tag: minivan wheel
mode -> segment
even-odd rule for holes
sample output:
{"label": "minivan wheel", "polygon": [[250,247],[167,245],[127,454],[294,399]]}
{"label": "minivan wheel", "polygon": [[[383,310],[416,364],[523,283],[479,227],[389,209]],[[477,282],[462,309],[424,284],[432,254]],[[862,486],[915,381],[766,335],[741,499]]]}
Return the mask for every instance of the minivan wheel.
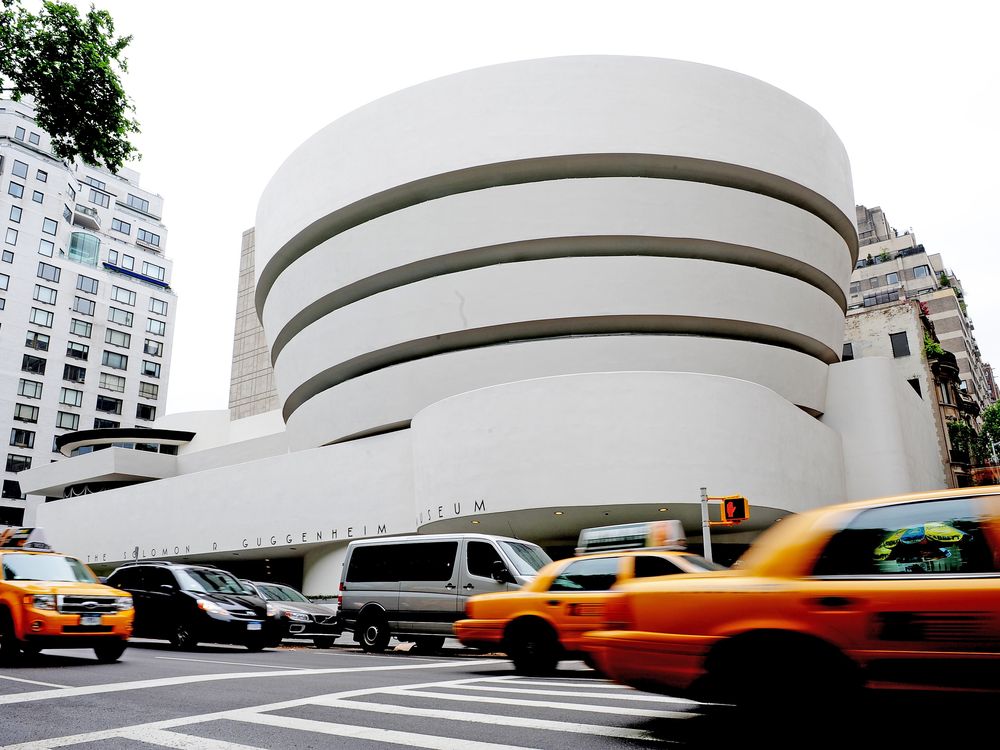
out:
{"label": "minivan wheel", "polygon": [[119,660],[126,649],[128,643],[124,640],[115,640],[115,641],[99,645],[94,647],[95,655],[100,663],[113,663]]}
{"label": "minivan wheel", "polygon": [[444,636],[413,636],[414,645],[413,650],[422,653],[436,653],[440,651],[443,646],[445,640]]}
{"label": "minivan wheel", "polygon": [[185,623],[177,623],[175,626],[170,638],[170,643],[175,649],[184,650],[188,650],[194,648],[197,644],[197,640],[189,626]]}
{"label": "minivan wheel", "polygon": [[524,623],[512,628],[506,638],[505,650],[512,660],[517,672],[530,675],[543,675],[555,671],[560,657],[560,645],[554,632],[550,627],[542,623]]}
{"label": "minivan wheel", "polygon": [[360,641],[362,649],[366,652],[380,652],[385,650],[390,640],[390,632],[388,623],[385,619],[378,617],[370,617],[365,620],[360,629],[361,636]]}

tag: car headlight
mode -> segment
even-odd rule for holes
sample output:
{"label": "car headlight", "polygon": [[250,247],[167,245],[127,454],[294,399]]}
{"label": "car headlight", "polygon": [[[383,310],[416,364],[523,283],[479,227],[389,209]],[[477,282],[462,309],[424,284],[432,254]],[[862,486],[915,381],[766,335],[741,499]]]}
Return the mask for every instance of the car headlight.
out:
{"label": "car headlight", "polygon": [[133,609],[133,600],[131,596],[123,596],[115,598],[115,604],[118,611],[125,611]]}
{"label": "car headlight", "polygon": [[31,598],[30,605],[36,609],[45,610],[57,610],[56,595],[34,595],[29,597]]}
{"label": "car headlight", "polygon": [[285,611],[284,616],[288,619],[297,622],[308,622],[311,620],[310,616],[306,613],[302,612],[290,611]]}
{"label": "car headlight", "polygon": [[228,617],[229,613],[226,609],[211,601],[199,598],[197,600],[197,604],[200,609],[210,614],[219,616]]}

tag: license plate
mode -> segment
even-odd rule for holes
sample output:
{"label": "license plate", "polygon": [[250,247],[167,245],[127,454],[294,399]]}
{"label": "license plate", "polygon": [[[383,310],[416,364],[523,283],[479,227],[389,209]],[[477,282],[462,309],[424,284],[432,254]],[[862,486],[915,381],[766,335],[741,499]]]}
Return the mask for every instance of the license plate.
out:
{"label": "license plate", "polygon": [[101,614],[82,614],[80,620],[80,624],[83,626],[95,626],[101,624]]}
{"label": "license plate", "polygon": [[248,622],[247,625],[247,630],[251,631],[262,630],[262,622]]}

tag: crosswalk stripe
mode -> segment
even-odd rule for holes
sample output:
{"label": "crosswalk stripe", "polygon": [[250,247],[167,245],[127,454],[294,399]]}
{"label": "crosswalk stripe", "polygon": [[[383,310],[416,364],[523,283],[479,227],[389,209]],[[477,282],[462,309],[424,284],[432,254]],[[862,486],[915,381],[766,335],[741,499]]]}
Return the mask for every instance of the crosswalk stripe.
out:
{"label": "crosswalk stripe", "polygon": [[123,731],[117,736],[122,738],[179,750],[259,750],[258,747],[235,743],[226,741],[181,734],[162,730],[141,728]]}
{"label": "crosswalk stripe", "polygon": [[636,693],[622,694],[602,694],[594,692],[589,692],[558,690],[539,690],[487,685],[463,685],[461,689],[480,691],[527,694],[593,698],[595,697],[612,700],[623,700],[644,702],[677,704],[685,701],[665,696],[648,695]]}
{"label": "crosswalk stripe", "polygon": [[423,708],[418,708],[389,704],[379,704],[357,701],[332,699],[328,700],[319,699],[316,704],[328,707],[387,714],[441,719],[504,726],[546,730],[640,740],[656,740],[655,736],[648,731],[628,728],[576,723],[481,713]]}
{"label": "crosswalk stripe", "polygon": [[635,690],[628,686],[597,680],[588,682],[577,679],[571,679],[563,682],[551,681],[540,681],[521,679],[509,676],[501,676],[503,677],[492,678],[486,681],[503,681],[511,684],[537,686],[566,687],[579,687],[630,690]]}
{"label": "crosswalk stripe", "polygon": [[156,659],[201,663],[222,664],[241,666],[247,667],[250,666],[261,667],[280,670],[298,670],[309,669],[304,667],[297,667],[285,665],[266,664],[232,661],[190,658],[184,657],[171,657],[157,656]]}
{"label": "crosswalk stripe", "polygon": [[4,675],[0,675],[0,679],[10,680],[11,681],[57,688],[66,688],[70,686],[64,685],[21,678]]}
{"label": "crosswalk stripe", "polygon": [[448,737],[334,723],[269,714],[261,714],[234,712],[226,718],[238,721],[333,735],[413,747],[428,748],[432,750],[453,750],[457,747],[470,750],[525,750],[525,746],[517,746],[452,738]]}
{"label": "crosswalk stripe", "polygon": [[[625,709],[618,706],[607,706],[579,703],[568,703],[510,698],[503,698],[504,705],[515,705],[576,711],[584,711],[592,713],[605,713],[620,716]],[[426,691],[402,688],[381,689],[378,693],[408,696],[424,697],[451,701],[496,704],[496,699],[484,696]],[[691,718],[694,714],[682,711],[663,711],[630,707],[626,710],[630,716],[639,716],[657,718]]]}

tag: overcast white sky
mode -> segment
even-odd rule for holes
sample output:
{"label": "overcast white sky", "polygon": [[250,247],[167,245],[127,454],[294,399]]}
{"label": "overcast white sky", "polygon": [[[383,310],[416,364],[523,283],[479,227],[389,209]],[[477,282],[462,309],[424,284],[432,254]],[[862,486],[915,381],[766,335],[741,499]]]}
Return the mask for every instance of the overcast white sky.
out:
{"label": "overcast white sky", "polygon": [[983,356],[1000,366],[1000,242],[992,224],[1000,203],[999,174],[1000,57],[997,38],[1000,4],[984,2],[674,2],[646,0],[575,0],[295,2],[243,2],[94,0],[113,14],[120,32],[133,35],[126,84],[144,132],[137,138],[143,186],[164,196],[168,254],[175,262],[173,285],[180,299],[167,412],[227,408],[240,236],[253,223],[258,199],[269,178],[300,143],[331,121],[376,98],[429,79],[475,67],[514,60],[570,54],[626,54],[690,60],[732,69],[776,85],[817,109],[841,136],[852,161],[856,202],[881,206],[897,230],[912,229],[930,252],[938,252],[961,279]]}

